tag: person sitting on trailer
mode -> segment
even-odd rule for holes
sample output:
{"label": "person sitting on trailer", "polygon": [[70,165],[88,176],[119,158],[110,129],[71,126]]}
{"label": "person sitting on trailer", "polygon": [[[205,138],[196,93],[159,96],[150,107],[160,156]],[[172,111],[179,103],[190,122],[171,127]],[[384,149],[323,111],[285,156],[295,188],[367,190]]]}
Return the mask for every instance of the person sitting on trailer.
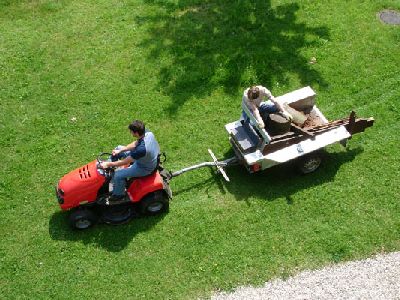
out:
{"label": "person sitting on trailer", "polygon": [[145,129],[145,124],[139,120],[134,120],[128,127],[132,135],[138,139],[126,146],[117,146],[112,152],[112,161],[108,162],[101,162],[101,168],[117,167],[127,165],[130,167],[119,169],[115,171],[112,179],[113,185],[112,195],[110,199],[112,201],[118,201],[125,197],[125,180],[129,177],[143,177],[152,173],[157,167],[158,161],[158,157],[160,153],[160,147],[153,133]]}
{"label": "person sitting on trailer", "polygon": [[[254,116],[257,122],[257,126],[264,129],[265,125],[263,118],[265,119],[268,114],[280,112],[288,119],[292,120],[292,117],[275,98],[270,91],[266,88],[260,85],[256,86],[252,86],[246,89],[243,94],[242,101],[242,113],[241,120],[248,122],[250,121],[244,109],[246,107]],[[266,98],[268,98],[268,101],[262,101]]]}

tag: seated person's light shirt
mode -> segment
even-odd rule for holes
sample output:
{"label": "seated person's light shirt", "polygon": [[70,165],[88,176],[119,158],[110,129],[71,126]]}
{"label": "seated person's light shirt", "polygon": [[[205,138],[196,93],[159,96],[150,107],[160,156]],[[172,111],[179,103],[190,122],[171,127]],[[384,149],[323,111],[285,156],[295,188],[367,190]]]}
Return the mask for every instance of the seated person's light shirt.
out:
{"label": "seated person's light shirt", "polygon": [[[266,88],[262,86],[255,86],[259,88],[259,97],[255,99],[251,99],[251,101],[248,97],[247,94],[250,88],[248,88],[244,91],[242,99],[242,108],[243,110],[245,105],[253,114],[256,119],[260,124],[264,124],[264,123],[258,109],[265,98],[271,99],[272,97],[272,93]],[[273,103],[268,103],[269,105],[273,105]],[[245,113],[243,112],[242,116],[244,117]]]}

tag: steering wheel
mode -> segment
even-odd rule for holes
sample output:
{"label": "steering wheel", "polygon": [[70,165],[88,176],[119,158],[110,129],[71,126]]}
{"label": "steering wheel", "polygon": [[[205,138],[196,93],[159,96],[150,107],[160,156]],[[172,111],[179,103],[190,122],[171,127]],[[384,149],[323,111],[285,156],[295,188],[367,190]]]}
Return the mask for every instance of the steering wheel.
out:
{"label": "steering wheel", "polygon": [[[100,153],[97,157],[97,160],[98,164],[103,163],[101,162],[106,162],[112,155],[112,153],[104,152]],[[106,158],[104,157],[105,155],[106,157]]]}
{"label": "steering wheel", "polygon": [[97,168],[99,173],[108,178],[111,178],[114,171],[114,167],[111,167],[104,169],[100,167],[100,164],[109,160],[110,156],[112,156],[112,153],[102,152],[97,157]]}

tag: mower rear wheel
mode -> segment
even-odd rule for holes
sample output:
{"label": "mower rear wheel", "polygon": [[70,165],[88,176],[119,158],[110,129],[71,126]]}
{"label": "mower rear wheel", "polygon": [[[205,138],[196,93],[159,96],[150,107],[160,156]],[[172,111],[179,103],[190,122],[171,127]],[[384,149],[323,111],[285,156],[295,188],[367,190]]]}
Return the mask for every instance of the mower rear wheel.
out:
{"label": "mower rear wheel", "polygon": [[162,191],[156,191],[146,195],[140,202],[140,213],[143,215],[152,216],[160,214],[167,211],[169,207],[169,200],[166,194]]}
{"label": "mower rear wheel", "polygon": [[77,209],[70,214],[69,219],[70,224],[73,229],[82,230],[87,229],[94,225],[98,220],[98,216],[92,211],[88,209]]}

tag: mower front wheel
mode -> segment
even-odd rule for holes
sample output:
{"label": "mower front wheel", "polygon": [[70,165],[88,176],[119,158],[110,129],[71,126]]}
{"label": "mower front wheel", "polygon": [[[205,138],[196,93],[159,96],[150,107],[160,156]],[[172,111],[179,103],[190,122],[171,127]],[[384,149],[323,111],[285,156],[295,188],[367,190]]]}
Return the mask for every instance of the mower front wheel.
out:
{"label": "mower front wheel", "polygon": [[87,229],[93,226],[98,220],[98,216],[92,211],[88,209],[77,209],[70,214],[69,219],[70,225],[73,229],[82,230]]}
{"label": "mower front wheel", "polygon": [[140,211],[142,215],[152,216],[160,214],[167,211],[169,207],[169,200],[165,192],[161,191],[157,191],[150,193],[143,197],[143,198],[140,202]]}

